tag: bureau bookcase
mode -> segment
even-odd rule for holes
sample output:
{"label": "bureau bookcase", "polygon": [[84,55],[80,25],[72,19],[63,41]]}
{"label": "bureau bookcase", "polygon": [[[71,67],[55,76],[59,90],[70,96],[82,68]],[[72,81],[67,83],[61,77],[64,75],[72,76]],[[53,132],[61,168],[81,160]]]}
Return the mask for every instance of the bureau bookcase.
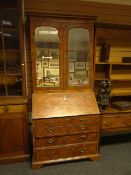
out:
{"label": "bureau bookcase", "polygon": [[32,68],[33,85],[32,106],[33,140],[33,147],[32,168],[38,168],[45,164],[87,158],[94,160],[98,159],[99,155],[99,126],[100,118],[99,111],[93,90],[91,90],[93,86],[93,56],[94,34],[94,18],[90,17],[80,18],[81,17],[65,16],[61,17],[55,16],[48,16],[44,17],[38,16],[31,16],[30,19],[31,46]]}

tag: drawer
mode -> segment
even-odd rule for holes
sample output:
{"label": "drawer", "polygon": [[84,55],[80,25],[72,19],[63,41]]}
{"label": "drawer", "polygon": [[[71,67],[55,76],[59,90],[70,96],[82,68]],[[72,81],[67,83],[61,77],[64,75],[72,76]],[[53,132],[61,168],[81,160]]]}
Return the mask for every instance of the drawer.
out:
{"label": "drawer", "polygon": [[51,137],[37,138],[34,139],[34,144],[35,148],[42,147],[47,147],[51,146],[64,145],[66,142],[66,136],[59,136],[55,137]]}
{"label": "drawer", "polygon": [[65,118],[49,118],[45,119],[33,120],[33,123],[34,127],[40,128],[39,127],[41,128],[44,127],[55,127],[60,126],[67,125],[67,119]]}
{"label": "drawer", "polygon": [[91,115],[93,116],[82,116],[72,117],[68,118],[68,125],[72,125],[87,124],[96,124],[97,123],[98,125],[99,121],[99,116],[95,115]]}
{"label": "drawer", "polygon": [[80,134],[74,135],[66,136],[66,144],[72,144],[86,142],[94,142],[98,141],[98,133],[87,133],[89,134],[85,133],[84,134]]}
{"label": "drawer", "polygon": [[46,161],[60,159],[65,158],[69,155],[67,155],[67,151],[65,147],[56,147],[52,148],[38,149],[34,149],[34,157],[35,161]]}
{"label": "drawer", "polygon": [[16,112],[23,112],[25,109],[25,105],[2,105],[4,106],[0,106],[0,113],[6,113],[9,112],[7,113]]}
{"label": "drawer", "polygon": [[102,129],[110,129],[121,128],[130,127],[131,125],[131,114],[125,113],[124,114],[120,114],[110,115],[103,116],[102,121]]}
{"label": "drawer", "polygon": [[85,142],[97,142],[98,140],[98,133],[90,133],[86,134],[79,134],[75,135],[63,136],[50,137],[38,138],[34,138],[34,146],[35,148],[42,147],[48,147],[53,146],[64,145],[73,144]]}
{"label": "drawer", "polygon": [[96,121],[96,123],[92,122],[94,123],[91,122],[89,123],[82,123],[75,125],[69,125],[68,128],[68,133],[81,133],[94,132],[92,131],[97,132],[99,129],[99,125]]}
{"label": "drawer", "polygon": [[81,144],[73,145],[68,147],[68,155],[72,157],[81,156],[85,156],[95,154],[97,153],[97,144],[92,143],[90,144]]}
{"label": "drawer", "polygon": [[63,135],[67,133],[67,126],[60,126],[56,127],[36,127],[32,130],[34,130],[33,135],[34,133],[34,137],[39,138],[46,136],[52,136],[59,135]]}

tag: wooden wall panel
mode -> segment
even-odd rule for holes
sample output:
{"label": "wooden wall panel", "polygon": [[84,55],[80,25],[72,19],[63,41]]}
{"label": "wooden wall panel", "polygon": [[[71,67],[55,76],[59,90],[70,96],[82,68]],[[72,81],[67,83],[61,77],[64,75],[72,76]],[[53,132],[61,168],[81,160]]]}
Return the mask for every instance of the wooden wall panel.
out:
{"label": "wooden wall panel", "polygon": [[[27,16],[31,14],[39,15],[44,14],[48,14],[52,15],[53,14],[58,15],[62,14],[62,15],[66,14],[71,15],[93,16],[97,16],[96,22],[100,22],[111,23],[131,25],[131,6],[121,5],[112,4],[106,3],[86,2],[80,2],[80,0],[68,0],[64,1],[60,0],[25,0],[25,16]],[[31,67],[31,60],[30,45],[29,32],[30,34],[29,27],[28,29],[29,23],[27,26],[26,33],[27,62],[27,70],[28,86],[28,90],[30,100],[31,98],[32,90],[32,86]]]}
{"label": "wooden wall panel", "polygon": [[25,12],[28,13],[40,13],[59,14],[66,14],[90,16],[97,16],[97,21],[100,22],[109,22],[125,24],[131,24],[131,6],[123,5],[119,5],[107,3],[86,2],[81,2],[77,0],[73,1],[74,0],[67,1],[69,0],[64,1],[64,2],[60,0],[36,0],[32,1],[30,0],[26,0],[25,3]]}

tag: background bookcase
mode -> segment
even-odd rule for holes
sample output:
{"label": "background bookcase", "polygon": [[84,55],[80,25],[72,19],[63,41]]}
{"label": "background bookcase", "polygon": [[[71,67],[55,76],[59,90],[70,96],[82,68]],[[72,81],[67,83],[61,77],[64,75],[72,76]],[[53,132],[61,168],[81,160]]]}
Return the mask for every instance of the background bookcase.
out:
{"label": "background bookcase", "polygon": [[101,111],[102,120],[101,131],[102,133],[113,132],[117,132],[115,133],[126,131],[131,131],[131,110],[126,108],[124,109],[113,106],[117,103],[126,104],[130,104],[131,100],[131,28],[128,26],[119,25],[111,24],[96,24],[95,39],[95,43],[94,76],[94,90],[97,97],[101,80],[110,80],[111,82],[111,88],[109,104],[105,109],[106,110]]}
{"label": "background bookcase", "polygon": [[[111,86],[112,84],[111,92],[110,96],[120,96],[131,95],[131,33],[130,29],[126,26],[116,25],[108,26],[98,25],[96,28],[96,36],[95,63],[95,78],[94,76],[95,84],[95,88],[96,94],[99,87],[99,82],[102,80],[111,80]],[[109,47],[110,47],[107,54],[103,53],[103,48],[106,43]]]}
{"label": "background bookcase", "polygon": [[22,18],[23,14],[22,15],[23,0],[1,0],[0,3],[0,163],[6,162],[21,161],[25,160],[29,157],[28,146],[28,134],[27,127],[28,129],[27,118],[27,107],[28,101],[26,97],[25,76],[24,52],[23,31],[23,22]]}

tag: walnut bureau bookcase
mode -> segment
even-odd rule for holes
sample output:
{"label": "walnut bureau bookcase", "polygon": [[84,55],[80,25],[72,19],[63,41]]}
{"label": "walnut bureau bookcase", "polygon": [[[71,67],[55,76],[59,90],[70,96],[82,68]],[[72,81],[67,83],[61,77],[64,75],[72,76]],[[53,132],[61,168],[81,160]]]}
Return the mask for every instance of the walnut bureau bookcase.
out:
{"label": "walnut bureau bookcase", "polygon": [[22,28],[23,30],[22,17],[22,1],[18,0],[1,0],[0,3],[0,61],[0,163],[16,161],[25,160],[29,156],[28,152],[27,121],[27,101],[25,91],[24,59],[23,56],[24,51],[23,46],[23,33]]}
{"label": "walnut bureau bookcase", "polygon": [[[102,116],[102,132],[110,132],[127,131],[131,131],[131,26],[122,25],[114,24],[100,24],[100,23],[95,25],[95,57],[94,64],[95,62],[94,69],[94,89],[97,97],[100,84],[101,80],[110,80],[111,82],[110,104],[109,105],[106,109],[101,112]],[[124,104],[121,106],[116,106],[116,104]]]}
{"label": "walnut bureau bookcase", "polygon": [[93,90],[91,90],[93,86],[93,55],[94,33],[94,18],[88,17],[83,18],[70,16],[57,17],[45,16],[47,17],[31,16],[30,19],[31,46],[32,66],[33,87],[32,104],[33,142],[33,148],[32,167],[37,168],[47,163],[51,163],[88,158],[95,160],[99,158],[99,126],[100,118],[99,111]]}

